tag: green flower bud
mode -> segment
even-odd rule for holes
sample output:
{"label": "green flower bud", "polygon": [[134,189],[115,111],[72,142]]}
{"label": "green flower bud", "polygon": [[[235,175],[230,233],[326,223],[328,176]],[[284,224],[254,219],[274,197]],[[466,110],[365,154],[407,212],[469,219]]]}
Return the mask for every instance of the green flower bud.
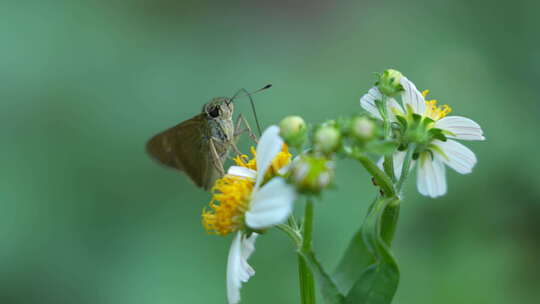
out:
{"label": "green flower bud", "polygon": [[315,131],[313,139],[314,143],[314,147],[316,151],[328,154],[335,152],[339,147],[341,140],[341,133],[333,126],[327,125],[319,128]]}
{"label": "green flower bud", "polygon": [[300,193],[309,194],[319,194],[324,189],[330,185],[334,176],[334,166],[333,162],[324,157],[316,157],[308,155],[302,155],[299,159],[292,164],[290,178],[292,182]]}
{"label": "green flower bud", "polygon": [[377,131],[375,122],[364,116],[360,116],[362,117],[357,117],[353,119],[351,126],[351,131],[352,135],[359,139],[363,141],[367,141],[373,139],[376,135]]}
{"label": "green flower bud", "polygon": [[306,124],[302,117],[298,116],[288,116],[282,119],[279,125],[280,129],[280,135],[289,146],[300,148],[306,139],[307,129]]}
{"label": "green flower bud", "polygon": [[403,91],[403,87],[401,85],[400,81],[403,76],[398,70],[389,69],[384,71],[382,75],[379,76],[379,79],[376,84],[383,95],[390,96],[390,97],[394,96]]}

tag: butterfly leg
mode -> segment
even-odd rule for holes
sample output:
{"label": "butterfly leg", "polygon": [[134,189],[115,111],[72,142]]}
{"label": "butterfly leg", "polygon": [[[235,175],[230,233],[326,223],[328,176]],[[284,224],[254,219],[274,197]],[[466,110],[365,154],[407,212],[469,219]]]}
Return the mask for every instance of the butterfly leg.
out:
{"label": "butterfly leg", "polygon": [[[258,142],[256,135],[253,132],[249,124],[246,119],[240,113],[238,117],[237,117],[237,122],[235,127],[234,134],[235,141],[241,135],[246,132],[247,132],[249,136],[253,141],[256,145]],[[242,130],[242,126],[243,124],[244,128]]]}
{"label": "butterfly leg", "polygon": [[[236,145],[236,143],[238,139],[242,134],[247,132],[249,136],[256,145],[258,142],[256,135],[253,133],[247,121],[242,115],[241,113],[237,118],[237,120],[236,125],[234,129],[233,140],[231,141],[231,145],[233,149],[237,156],[240,156],[244,154],[240,152],[240,151]],[[244,126],[244,128],[242,128],[242,123]]]}
{"label": "butterfly leg", "polygon": [[251,95],[246,89],[242,88],[241,89],[237,91],[233,97],[230,99],[233,100],[237,97],[239,93],[243,92],[249,98],[253,114],[256,124],[259,135],[260,136],[262,135],[261,130],[254,103]]}
{"label": "butterfly leg", "polygon": [[215,141],[218,140],[214,138],[210,138],[209,141],[210,152],[210,156],[212,163],[214,166],[219,172],[221,176],[225,175],[225,171],[223,165],[222,159],[219,155],[216,148]]}

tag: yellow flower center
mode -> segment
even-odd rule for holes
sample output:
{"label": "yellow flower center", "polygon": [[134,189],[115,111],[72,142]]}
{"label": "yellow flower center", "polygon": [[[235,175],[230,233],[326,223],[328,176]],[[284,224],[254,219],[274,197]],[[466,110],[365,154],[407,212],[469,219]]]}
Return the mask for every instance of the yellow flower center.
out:
{"label": "yellow flower center", "polygon": [[[277,154],[267,172],[265,178],[266,180],[271,178],[277,175],[279,170],[289,164],[291,160],[292,156],[288,149],[288,145],[284,144],[281,151]],[[251,147],[250,151],[252,155],[251,161],[247,155],[239,155],[233,159],[237,166],[241,166],[247,168],[257,171],[256,155],[256,151],[254,147]]]}
{"label": "yellow flower center", "polygon": [[[437,106],[437,100],[426,100],[426,109],[424,115],[436,121],[448,115],[452,110],[448,105]],[[421,93],[424,97],[424,98],[429,94],[429,90],[425,90]]]}
{"label": "yellow flower center", "polygon": [[251,195],[254,185],[254,181],[250,179],[231,175],[227,175],[217,180],[212,190],[213,194],[212,198],[209,204],[209,208],[205,208],[202,215],[203,225],[209,234],[225,235],[243,228],[244,222],[244,214],[248,209]]}
{"label": "yellow flower center", "polygon": [[[244,228],[244,218],[245,212],[249,210],[250,201],[255,182],[253,179],[231,175],[227,175],[217,180],[212,190],[212,198],[208,207],[203,210],[202,217],[203,226],[209,234],[226,235]],[[290,162],[291,156],[286,145],[284,145],[282,151],[276,156],[267,172],[265,177],[269,179],[277,175],[278,170],[285,166]],[[237,156],[233,159],[236,165],[255,170],[257,170],[256,157],[256,151],[254,147],[251,147],[252,160],[246,155]]]}

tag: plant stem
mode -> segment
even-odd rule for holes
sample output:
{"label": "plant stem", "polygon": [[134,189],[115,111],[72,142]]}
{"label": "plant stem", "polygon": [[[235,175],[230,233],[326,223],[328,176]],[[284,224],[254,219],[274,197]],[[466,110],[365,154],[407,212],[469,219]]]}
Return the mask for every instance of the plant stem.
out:
{"label": "plant stem", "polygon": [[[388,116],[387,97],[384,95],[382,95],[382,99],[380,103],[377,103],[377,106],[383,120],[384,135],[384,139],[387,140],[391,139],[392,134],[391,127],[391,123]],[[385,155],[383,165],[385,171],[394,183],[396,179],[394,172],[393,163],[393,155],[392,154],[388,155]]]}
{"label": "plant stem", "polygon": [[392,241],[393,241],[399,217],[400,211],[400,201],[398,198],[394,198],[390,203],[388,203],[382,215],[380,223],[380,230],[381,238],[384,240],[388,247],[391,247]]}
{"label": "plant stem", "polygon": [[400,177],[399,180],[396,185],[396,190],[399,194],[409,173],[413,155],[416,148],[416,144],[412,143],[410,143],[408,148],[403,164]]}
{"label": "plant stem", "polygon": [[290,226],[285,224],[280,224],[275,227],[285,233],[293,242],[296,248],[300,248],[302,245],[302,237],[299,232]]}
{"label": "plant stem", "polygon": [[396,193],[393,184],[391,180],[373,161],[363,154],[361,152],[353,151],[352,156],[362,164],[366,169],[373,177],[378,186],[382,189],[385,197],[394,197]]}
{"label": "plant stem", "polygon": [[[301,304],[316,304],[315,293],[315,281],[312,273],[301,254],[299,252],[298,257],[299,275],[301,294]],[[302,244],[300,250],[303,252],[311,252],[312,248],[313,219],[314,209],[314,205],[310,198],[306,203],[305,210],[303,228],[302,235],[303,233]]]}

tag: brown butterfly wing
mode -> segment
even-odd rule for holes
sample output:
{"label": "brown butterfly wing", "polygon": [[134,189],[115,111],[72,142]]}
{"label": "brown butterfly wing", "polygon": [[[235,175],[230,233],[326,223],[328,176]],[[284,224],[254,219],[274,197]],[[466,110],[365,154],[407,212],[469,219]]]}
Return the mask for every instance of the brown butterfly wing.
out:
{"label": "brown butterfly wing", "polygon": [[211,188],[215,180],[221,176],[216,168],[212,165],[210,157],[209,144],[207,140],[203,140],[204,132],[206,121],[204,114],[200,114],[156,135],[149,140],[146,146],[148,153],[163,165],[185,172],[197,186],[207,190]]}

